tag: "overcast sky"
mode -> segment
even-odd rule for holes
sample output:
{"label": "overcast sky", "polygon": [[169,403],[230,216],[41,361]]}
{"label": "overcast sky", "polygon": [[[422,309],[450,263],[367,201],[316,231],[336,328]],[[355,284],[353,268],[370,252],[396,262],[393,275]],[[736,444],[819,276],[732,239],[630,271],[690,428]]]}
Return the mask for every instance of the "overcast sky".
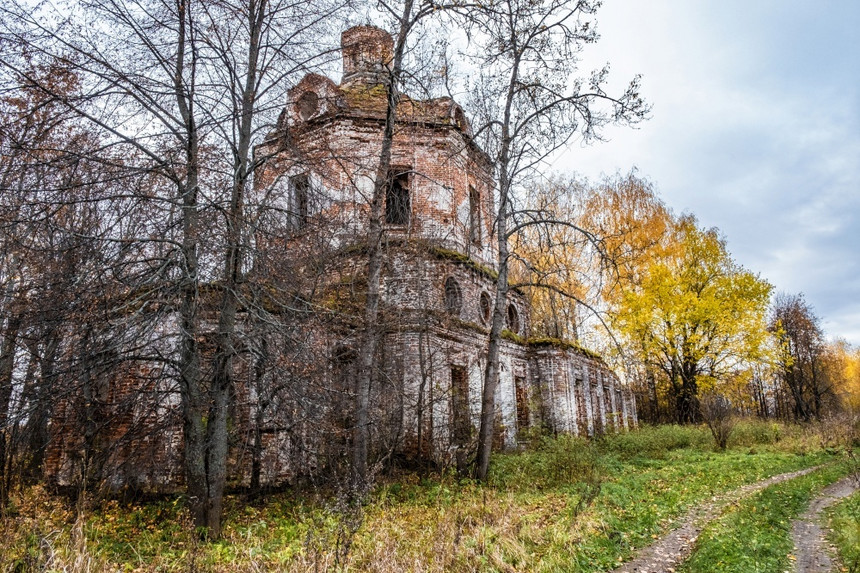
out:
{"label": "overcast sky", "polygon": [[652,180],[662,199],[676,212],[693,212],[705,227],[717,226],[724,234],[735,260],[773,283],[777,291],[804,293],[819,315],[829,338],[841,337],[860,346],[860,0],[647,0],[606,0],[598,16],[599,44],[588,48],[588,67],[611,61],[613,77],[620,82],[638,72],[643,75],[643,93],[653,105],[652,118],[635,130],[615,128],[606,133],[610,141],[583,148],[576,146],[556,161],[553,168],[580,173],[592,178],[638,167],[640,174]]}

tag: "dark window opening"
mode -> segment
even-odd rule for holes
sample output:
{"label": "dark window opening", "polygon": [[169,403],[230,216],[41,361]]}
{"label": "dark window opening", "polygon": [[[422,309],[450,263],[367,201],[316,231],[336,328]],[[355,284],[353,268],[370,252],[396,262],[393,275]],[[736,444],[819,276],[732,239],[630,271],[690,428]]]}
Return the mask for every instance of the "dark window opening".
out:
{"label": "dark window opening", "polygon": [[585,396],[587,389],[582,378],[576,378],[574,389],[577,411],[578,433],[580,436],[584,436],[588,435],[588,423]]}
{"label": "dark window opening", "polygon": [[516,334],[519,334],[520,328],[520,321],[518,312],[516,306],[510,303],[507,310],[507,326],[509,330]]}
{"label": "dark window opening", "polygon": [[319,110],[319,98],[315,92],[310,91],[301,95],[298,100],[296,105],[299,117],[306,121],[315,115]]}
{"label": "dark window opening", "polygon": [[410,219],[411,203],[409,189],[409,175],[407,171],[390,175],[389,184],[386,191],[385,210],[385,223],[395,225],[407,225]]}
{"label": "dark window opening", "polygon": [[455,315],[459,315],[462,307],[462,296],[460,287],[457,281],[453,277],[449,277],[445,282],[444,293],[444,298],[445,308],[448,313]]}
{"label": "dark window opening", "polygon": [[[338,430],[350,430],[354,424],[354,420],[351,414],[352,410],[350,406],[354,400],[354,389],[357,372],[357,354],[351,347],[339,346],[332,352],[332,376],[331,385],[328,389],[330,396],[332,421]],[[340,437],[347,440],[348,434],[342,433]]]}
{"label": "dark window opening", "polygon": [[484,324],[488,323],[490,319],[492,307],[492,303],[489,294],[483,291],[480,296],[479,303],[480,318]]}
{"label": "dark window opening", "polygon": [[458,105],[454,112],[454,119],[456,124],[460,129],[464,131],[468,131],[468,126],[465,115],[462,109]]}
{"label": "dark window opening", "polygon": [[529,426],[529,415],[528,392],[524,377],[517,376],[514,378],[515,384],[516,402],[517,424],[520,431],[527,429]]}
{"label": "dark window opening", "polygon": [[470,242],[476,245],[481,245],[481,227],[480,204],[480,195],[474,187],[470,186],[469,189],[469,236]]}
{"label": "dark window opening", "polygon": [[591,383],[591,390],[592,420],[594,431],[594,435],[603,435],[603,429],[599,399],[599,386],[595,383]]}
{"label": "dark window opening", "polygon": [[467,371],[465,367],[461,366],[451,366],[451,436],[453,444],[458,445],[466,445],[471,437],[471,423],[469,407],[469,392]]}
{"label": "dark window opening", "polygon": [[306,226],[308,218],[308,198],[310,187],[309,178],[307,174],[299,174],[290,178],[289,214],[291,228],[300,229]]}

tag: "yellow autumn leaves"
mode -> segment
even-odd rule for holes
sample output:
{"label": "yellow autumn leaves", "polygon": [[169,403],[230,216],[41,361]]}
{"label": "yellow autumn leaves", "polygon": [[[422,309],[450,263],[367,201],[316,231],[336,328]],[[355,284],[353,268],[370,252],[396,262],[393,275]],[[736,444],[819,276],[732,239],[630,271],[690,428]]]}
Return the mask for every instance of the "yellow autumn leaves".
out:
{"label": "yellow autumn leaves", "polygon": [[[768,327],[768,307],[773,288],[763,277],[739,265],[729,253],[726,242],[717,229],[703,229],[693,215],[675,215],[658,199],[650,183],[633,172],[593,185],[577,180],[553,181],[536,189],[525,199],[522,219],[511,241],[516,258],[512,265],[514,281],[527,291],[532,303],[532,329],[535,336],[569,339],[586,338],[589,345],[598,345],[607,358],[626,371],[630,380],[652,385],[651,393],[663,403],[663,411],[681,421],[694,421],[697,396],[703,392],[716,392],[729,398],[739,408],[755,400],[750,391],[751,381],[773,362],[774,342]],[[841,383],[847,402],[860,409],[860,353],[846,344],[836,345],[829,350],[827,366]],[[594,334],[595,328],[607,334]]]}

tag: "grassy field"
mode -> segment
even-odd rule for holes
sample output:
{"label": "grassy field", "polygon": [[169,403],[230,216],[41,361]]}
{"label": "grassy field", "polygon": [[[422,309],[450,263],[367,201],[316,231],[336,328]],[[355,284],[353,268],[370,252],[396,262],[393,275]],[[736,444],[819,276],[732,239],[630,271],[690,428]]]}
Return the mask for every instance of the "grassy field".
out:
{"label": "grassy field", "polygon": [[831,531],[830,540],[836,548],[845,571],[852,573],[860,573],[860,491],[844,501],[830,508],[828,512],[829,527]]}
{"label": "grassy field", "polygon": [[123,504],[108,500],[77,509],[35,487],[16,496],[9,516],[0,525],[4,541],[0,570],[133,571],[260,571],[267,570],[320,571],[606,571],[637,548],[645,546],[696,503],[727,490],[780,473],[837,461],[841,458],[813,429],[759,422],[740,424],[727,451],[715,452],[709,432],[703,428],[667,426],[608,436],[592,442],[569,437],[543,440],[533,451],[495,456],[490,480],[485,486],[447,474],[421,477],[411,474],[384,477],[363,505],[351,504],[329,491],[300,491],[269,496],[263,503],[249,504],[237,496],[228,498],[224,539],[216,543],[200,544],[191,529],[181,497],[147,504]]}
{"label": "grassy field", "polygon": [[694,553],[680,570],[684,573],[732,572],[745,573],[752,571],[763,573],[780,573],[791,569],[793,545],[791,538],[791,523],[807,506],[816,493],[825,486],[847,475],[851,468],[847,463],[837,463],[812,473],[766,489],[750,498],[732,506],[722,517],[706,527],[700,536]]}

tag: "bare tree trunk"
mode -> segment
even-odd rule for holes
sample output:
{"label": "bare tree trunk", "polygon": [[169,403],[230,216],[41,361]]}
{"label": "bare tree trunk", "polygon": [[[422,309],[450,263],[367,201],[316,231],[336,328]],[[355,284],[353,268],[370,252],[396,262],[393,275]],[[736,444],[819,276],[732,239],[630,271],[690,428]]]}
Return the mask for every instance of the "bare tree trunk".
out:
{"label": "bare tree trunk", "polygon": [[371,384],[374,372],[378,342],[380,334],[378,321],[380,293],[379,293],[383,254],[381,249],[383,232],[382,219],[384,197],[390,179],[391,153],[398,104],[400,100],[399,84],[405,47],[408,34],[414,22],[412,18],[413,0],[406,0],[402,13],[387,88],[387,103],[385,124],[370,209],[367,240],[368,252],[368,283],[364,317],[365,326],[358,358],[359,364],[357,376],[355,412],[356,421],[353,438],[353,475],[359,491],[367,484],[368,468],[370,423],[369,408]]}
{"label": "bare tree trunk", "polygon": [[495,413],[495,395],[499,380],[499,360],[502,331],[505,325],[507,309],[509,247],[508,242],[508,214],[511,190],[510,169],[510,158],[512,138],[510,133],[511,115],[519,77],[519,55],[512,64],[512,72],[509,80],[502,123],[501,144],[497,169],[499,173],[499,206],[495,224],[498,249],[498,274],[496,282],[496,297],[488,345],[488,352],[482,391],[481,412],[476,462],[474,475],[476,479],[484,481],[487,477],[494,433]]}
{"label": "bare tree trunk", "polygon": [[[422,314],[421,325],[421,329],[418,336],[419,361],[420,377],[416,407],[417,430],[416,443],[416,455],[419,460],[424,457],[425,450],[424,445],[425,435],[424,426],[425,422],[426,392],[427,384],[429,376],[427,369],[427,359],[425,349],[425,345],[427,336],[426,327],[426,318]],[[432,456],[432,451],[428,448],[428,453]],[[432,440],[432,434],[430,438]]]}
{"label": "bare tree trunk", "polygon": [[91,347],[92,329],[91,324],[85,324],[79,345],[80,367],[79,366],[80,378],[79,382],[84,405],[79,412],[80,417],[79,426],[83,428],[83,448],[81,463],[80,481],[77,485],[77,494],[79,499],[87,489],[93,476],[98,474],[98,468],[93,468],[98,454],[96,441],[97,433],[97,419],[99,415],[94,376],[96,372],[95,364],[93,364]]}
{"label": "bare tree trunk", "polygon": [[269,394],[264,387],[266,365],[269,360],[268,342],[264,333],[260,333],[260,347],[257,354],[254,367],[254,379],[257,392],[257,402],[253,424],[252,451],[251,455],[252,459],[250,482],[250,492],[253,497],[259,495],[261,488],[262,458],[263,449],[262,436],[262,428],[270,402]]}
{"label": "bare tree trunk", "polygon": [[646,382],[648,389],[649,422],[656,424],[660,419],[659,403],[658,399],[655,375],[653,371],[649,368],[646,373]]}
{"label": "bare tree trunk", "polygon": [[481,412],[475,473],[475,479],[485,480],[488,473],[494,433],[495,411],[495,395],[499,380],[499,362],[502,331],[504,327],[507,307],[507,276],[508,270],[507,259],[508,255],[506,229],[505,199],[502,195],[497,223],[499,250],[499,272],[496,284],[496,298],[488,346],[487,362],[484,375],[484,383],[482,391]]}
{"label": "bare tree trunk", "polygon": [[236,317],[238,308],[243,259],[244,206],[247,183],[253,168],[250,163],[250,154],[257,85],[258,61],[263,24],[267,8],[267,0],[249,0],[248,5],[248,28],[250,35],[247,55],[247,74],[239,94],[241,103],[234,121],[234,127],[237,137],[234,153],[233,180],[230,207],[227,217],[227,241],[224,268],[224,286],[219,319],[212,386],[210,393],[210,411],[207,438],[207,474],[208,496],[206,523],[211,539],[219,539],[221,532],[221,519],[223,495],[227,476],[228,438],[227,422],[229,413],[230,396],[233,389],[233,361],[236,354]]}
{"label": "bare tree trunk", "polygon": [[9,427],[9,409],[13,386],[12,387],[15,354],[18,335],[22,321],[20,314],[14,314],[8,319],[0,348],[0,513],[5,509],[8,493],[7,489],[8,479],[6,472],[8,451],[6,445],[10,442],[11,434]]}
{"label": "bare tree trunk", "polygon": [[[201,360],[198,342],[199,302],[198,246],[200,235],[198,196],[199,192],[199,135],[193,107],[193,101],[184,82],[186,52],[189,44],[187,33],[192,21],[186,0],[177,0],[178,35],[174,77],[175,100],[181,116],[184,129],[185,160],[187,172],[184,182],[176,184],[181,203],[182,217],[182,277],[180,286],[181,300],[179,311],[180,319],[179,348],[180,392],[183,416],[185,478],[194,525],[198,528],[207,528],[207,510],[208,492],[206,476],[206,425],[205,393],[201,385]],[[195,64],[192,56],[192,75]]]}
{"label": "bare tree trunk", "polygon": [[48,415],[52,393],[56,388],[57,373],[56,368],[57,356],[59,351],[61,335],[59,325],[48,326],[42,346],[43,350],[40,362],[40,376],[30,389],[30,394],[24,397],[30,406],[30,410],[26,428],[28,443],[29,461],[26,471],[27,476],[34,480],[43,477],[43,464],[45,452],[49,441],[48,430]]}

